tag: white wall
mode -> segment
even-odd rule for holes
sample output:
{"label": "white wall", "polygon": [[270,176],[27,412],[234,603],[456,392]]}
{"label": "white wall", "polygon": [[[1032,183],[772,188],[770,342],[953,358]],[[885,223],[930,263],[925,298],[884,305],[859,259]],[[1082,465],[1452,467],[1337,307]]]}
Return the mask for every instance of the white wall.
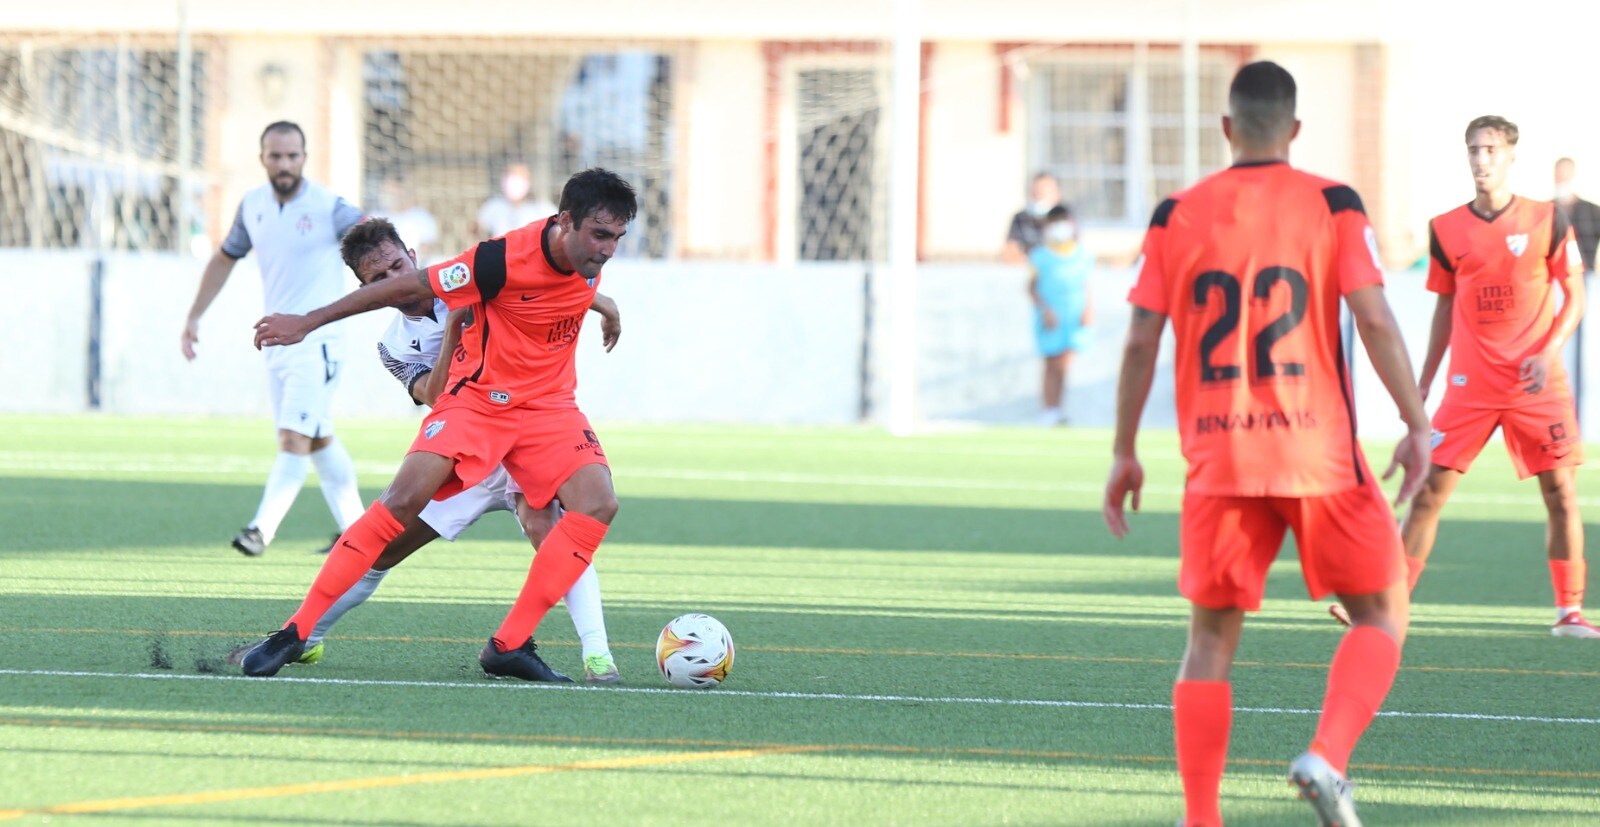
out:
{"label": "white wall", "polygon": [[[1355,97],[1355,48],[1349,45],[1268,43],[1260,45],[1256,58],[1278,62],[1294,76],[1298,89],[1298,114],[1302,122],[1301,132],[1292,145],[1291,156],[1294,165],[1318,175],[1346,182],[1352,180]],[[1204,129],[1220,129],[1218,123],[1201,124]]]}
{"label": "white wall", "polygon": [[[106,409],[120,412],[157,414],[266,413],[270,407],[262,355],[253,348],[253,323],[264,314],[260,278],[253,255],[239,261],[221,295],[202,319],[197,360],[184,361],[177,341],[204,264],[181,256],[114,256],[107,260],[105,291],[106,312],[103,337]],[[336,416],[409,413],[413,408],[401,387],[377,360],[375,342],[388,323],[387,315],[374,313],[337,323],[345,338],[334,410]],[[351,290],[357,286],[352,275],[345,284]]]}
{"label": "white wall", "polygon": [[89,400],[86,382],[88,360],[90,275],[91,257],[86,253],[40,253],[22,250],[0,252],[0,282],[8,285],[10,294],[24,298],[7,320],[6,357],[0,363],[0,411],[62,412],[83,410]]}
{"label": "white wall", "polygon": [[608,266],[600,289],[618,301],[625,329],[617,347],[608,355],[600,348],[598,324],[586,324],[579,346],[579,403],[590,417],[615,421],[682,421],[839,424],[856,421],[860,395],[864,267],[852,265],[802,265],[678,264],[619,261]]}
{"label": "white wall", "polygon": [[927,151],[923,222],[925,233],[923,252],[928,259],[971,258],[997,259],[1013,212],[1024,204],[1029,171],[1026,167],[1026,126],[1020,106],[1015,108],[1008,132],[1000,132],[1000,61],[991,42],[938,42],[932,56],[927,87]]}
{"label": "white wall", "polygon": [[[600,347],[598,324],[587,324],[579,345],[579,403],[596,420],[840,424],[856,422],[861,405],[867,270],[856,265],[763,265],[618,262],[609,267],[601,288],[621,306],[624,330],[620,345],[608,355]],[[250,257],[243,260],[201,325],[200,359],[188,364],[179,353],[179,333],[202,266],[195,260],[172,256],[108,257],[104,276],[103,399],[107,412],[160,415],[266,415],[268,404],[265,370],[251,343],[251,324],[262,314],[259,280]],[[1030,422],[1038,408],[1040,361],[1034,350],[1026,270],[998,265],[941,264],[919,269],[918,416],[925,421]],[[39,299],[12,321],[13,358],[0,362],[0,412],[66,412],[86,410],[90,258],[82,255],[0,252],[0,281]],[[1091,280],[1095,341],[1071,365],[1066,409],[1074,425],[1112,425],[1132,269],[1100,268]],[[336,416],[417,416],[418,412],[377,359],[374,342],[391,317],[382,311],[349,319]],[[1416,364],[1420,365],[1434,302],[1418,271],[1390,272],[1387,292]],[[1393,407],[1358,343],[1353,378],[1362,433],[1391,437],[1401,431]],[[882,274],[874,274],[869,395],[875,421],[882,421],[888,377],[905,366],[887,363],[887,319]],[[1148,427],[1174,428],[1170,333],[1162,353],[1145,421]],[[1584,427],[1595,434],[1600,417],[1600,333],[1586,338]],[[1589,331],[1600,331],[1600,310],[1591,305]]]}
{"label": "white wall", "polygon": [[[596,419],[792,423],[846,423],[856,421],[860,404],[864,267],[850,266],[750,267],[736,264],[676,265],[648,262],[619,262],[608,267],[601,290],[617,299],[625,322],[621,342],[610,355],[602,351],[598,324],[587,324],[579,344],[580,404]],[[103,410],[115,413],[165,415],[265,415],[269,410],[265,368],[252,343],[252,325],[262,314],[260,279],[252,257],[243,258],[201,324],[198,359],[190,364],[181,356],[178,339],[204,263],[178,256],[112,256],[105,261],[103,334]],[[58,412],[86,410],[90,258],[82,255],[0,251],[0,282],[37,299],[36,312],[20,314],[13,324],[16,357],[2,363],[0,412]],[[334,409],[336,416],[417,416],[402,387],[380,365],[374,345],[393,315],[380,311],[345,320],[345,351]]]}
{"label": "white wall", "polygon": [[[602,29],[593,15],[573,6],[526,3],[521,0],[470,0],[449,4],[420,0],[387,0],[376,15],[371,4],[354,0],[280,0],[269,8],[251,4],[189,0],[190,25],[202,32],[297,34],[307,32],[368,36],[429,34],[479,36],[487,32],[546,37],[848,39],[887,38],[894,28],[894,0],[672,0],[618,0],[607,6]],[[1132,42],[1143,37],[1176,41],[1185,32],[1184,0],[1125,0],[1116,4],[1094,0],[988,0],[922,0],[921,24],[926,35],[934,39],[1057,40]],[[1202,38],[1216,42],[1246,42],[1297,37],[1328,42],[1378,39],[1395,17],[1392,5],[1376,0],[1202,0],[1193,24]],[[72,31],[170,31],[176,26],[176,0],[76,0],[70,3],[9,3],[0,5],[0,26],[13,29],[56,29]],[[1517,10],[1537,21],[1551,21],[1550,7],[1575,7],[1575,0],[1523,3]]]}
{"label": "white wall", "polygon": [[686,98],[682,157],[684,162],[677,172],[685,179],[680,189],[687,202],[679,213],[684,242],[683,253],[686,258],[717,258],[727,260],[754,260],[764,256],[766,181],[765,135],[766,63],[758,41],[705,41],[689,52],[693,55],[679,77],[678,93]]}

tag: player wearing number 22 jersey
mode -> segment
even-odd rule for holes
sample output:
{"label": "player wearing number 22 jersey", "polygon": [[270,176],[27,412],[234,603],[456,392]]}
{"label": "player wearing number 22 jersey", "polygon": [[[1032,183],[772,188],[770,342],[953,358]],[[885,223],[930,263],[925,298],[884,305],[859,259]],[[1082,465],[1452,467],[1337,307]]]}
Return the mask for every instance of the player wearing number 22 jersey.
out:
{"label": "player wearing number 22 jersey", "polygon": [[1289,167],[1288,146],[1297,133],[1294,79],[1275,63],[1245,65],[1232,82],[1224,127],[1236,163],[1161,203],[1152,216],[1130,302],[1134,305],[1118,390],[1117,429],[1104,511],[1108,528],[1121,539],[1129,530],[1122,503],[1131,494],[1136,510],[1144,473],[1134,451],[1139,419],[1153,377],[1163,329],[1170,318],[1176,340],[1174,376],[1182,451],[1189,464],[1180,520],[1180,591],[1192,604],[1189,642],[1173,693],[1175,737],[1188,827],[1215,827],[1222,823],[1219,794],[1231,724],[1230,668],[1247,611],[1259,609],[1269,567],[1292,528],[1307,588],[1314,598],[1336,592],[1356,622],[1332,660],[1322,715],[1308,751],[1291,764],[1289,776],[1325,823],[1359,827],[1345,772],[1352,751],[1390,689],[1398,667],[1408,610],[1400,533],[1357,441],[1339,324],[1341,298],[1350,304],[1369,355],[1409,426],[1395,461],[1407,469],[1402,498],[1420,486],[1427,441],[1427,420],[1402,340],[1385,300],[1372,230],[1354,189]]}
{"label": "player wearing number 22 jersey", "polygon": [[1332,592],[1362,594],[1379,591],[1403,574],[1398,531],[1358,444],[1339,326],[1340,296],[1382,281],[1362,203],[1353,189],[1291,168],[1286,162],[1236,166],[1163,203],[1155,213],[1145,242],[1143,265],[1128,299],[1136,306],[1171,317],[1176,341],[1174,372],[1182,447],[1189,466],[1185,489],[1181,590],[1191,600],[1214,607],[1259,608],[1266,567],[1277,553],[1287,524],[1296,527],[1304,577],[1314,599]]}

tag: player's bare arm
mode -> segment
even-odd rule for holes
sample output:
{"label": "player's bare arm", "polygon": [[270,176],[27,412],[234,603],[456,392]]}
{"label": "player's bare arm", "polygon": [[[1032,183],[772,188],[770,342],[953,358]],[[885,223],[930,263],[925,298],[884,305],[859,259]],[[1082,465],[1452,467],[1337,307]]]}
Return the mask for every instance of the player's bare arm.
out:
{"label": "player's bare arm", "polygon": [[1162,333],[1167,321],[1166,315],[1135,306],[1126,341],[1118,386],[1115,438],[1113,448],[1113,462],[1106,488],[1103,516],[1110,532],[1119,539],[1129,532],[1123,503],[1131,495],[1132,510],[1138,511],[1144,474],[1135,452],[1138,425],[1153,381]]}
{"label": "player's bare arm", "polygon": [[620,313],[614,299],[597,292],[591,302],[590,310],[599,314],[602,318],[602,342],[606,352],[610,352],[615,346],[620,337],[621,331]]}
{"label": "player's bare arm", "polygon": [[1561,350],[1576,330],[1584,315],[1586,296],[1582,276],[1556,280],[1563,294],[1563,303],[1555,318],[1551,333],[1545,345],[1539,353],[1525,359],[1521,366],[1520,380],[1526,383],[1521,387],[1527,394],[1536,394],[1543,390],[1552,368],[1561,359]]}
{"label": "player's bare arm", "polygon": [[304,315],[274,314],[257,320],[254,343],[256,347],[291,345],[304,339],[310,332],[340,319],[385,307],[395,307],[436,297],[425,271],[407,267],[407,271],[394,278],[386,278],[366,285],[330,304]]}
{"label": "player's bare arm", "polygon": [[198,325],[201,318],[224,286],[234,267],[237,260],[219,250],[215,253],[205,267],[197,294],[188,314],[184,330],[181,336],[181,350],[186,359],[192,362],[197,356],[194,346],[198,341]]}
{"label": "player's bare arm", "polygon": [[1412,381],[1413,372],[1408,352],[1381,285],[1373,284],[1351,292],[1344,296],[1370,360],[1396,405],[1409,433],[1397,445],[1392,462],[1382,477],[1388,480],[1398,467],[1404,470],[1401,486],[1395,501],[1397,505],[1415,496],[1426,480],[1431,454],[1431,429],[1420,390]]}
{"label": "player's bare arm", "polygon": [[1418,383],[1422,398],[1426,399],[1449,346],[1453,327],[1454,295],[1446,293],[1437,296],[1435,309],[1430,328],[1429,339]]}
{"label": "player's bare arm", "polygon": [[469,306],[453,310],[447,317],[444,324],[444,335],[433,368],[427,373],[420,376],[413,382],[411,393],[414,400],[419,404],[433,406],[448,385],[449,371],[449,363],[459,342],[462,328],[471,321],[472,310]]}

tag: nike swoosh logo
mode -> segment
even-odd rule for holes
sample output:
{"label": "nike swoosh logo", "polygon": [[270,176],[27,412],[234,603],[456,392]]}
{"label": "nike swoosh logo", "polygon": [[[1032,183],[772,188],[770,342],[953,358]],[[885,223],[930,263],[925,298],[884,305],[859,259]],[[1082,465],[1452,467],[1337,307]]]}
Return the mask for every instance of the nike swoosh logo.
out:
{"label": "nike swoosh logo", "polygon": [[532,295],[526,294],[522,294],[519,299],[524,302],[535,300],[537,298],[537,294]]}

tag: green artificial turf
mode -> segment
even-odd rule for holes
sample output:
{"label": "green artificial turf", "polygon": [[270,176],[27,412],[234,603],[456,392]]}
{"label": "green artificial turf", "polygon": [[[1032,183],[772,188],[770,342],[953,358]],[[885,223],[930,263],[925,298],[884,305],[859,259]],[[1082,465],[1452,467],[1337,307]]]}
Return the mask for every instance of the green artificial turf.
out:
{"label": "green artificial turf", "polygon": [[[1146,506],[1121,544],[1105,533],[1099,510],[1110,436],[1101,430],[959,430],[899,439],[871,430],[599,425],[623,507],[597,557],[612,648],[625,681],[619,689],[552,688],[484,679],[474,658],[521,585],[531,552],[507,514],[491,514],[454,544],[439,541],[408,560],[332,632],[323,662],[248,681],[222,662],[229,649],[278,627],[305,594],[333,525],[312,479],[266,555],[246,560],[227,541],[253,512],[274,450],[270,425],[252,420],[0,417],[0,820],[14,823],[512,825],[533,823],[690,824],[1171,824],[1182,812],[1167,706],[1188,612],[1176,593],[1176,515],[1183,472],[1173,433],[1145,435]],[[1422,715],[1380,717],[1354,756],[1358,799],[1369,824],[1566,825],[1600,823],[1600,642],[1554,639],[1538,490],[1515,479],[1497,443],[1457,491],[1420,589],[1404,666],[1385,709]],[[1287,762],[1307,746],[1339,628],[1304,595],[1291,547],[1273,570],[1263,611],[1249,621],[1234,677],[1236,707],[1223,812],[1234,825],[1307,824],[1313,818],[1282,780]],[[739,651],[729,682],[712,692],[669,690],[652,663],[654,638],[666,620],[690,610],[710,613],[730,627]],[[382,488],[414,433],[414,423],[340,423],[368,500]],[[539,630],[541,649],[556,668],[582,674],[573,626],[558,607]],[[1372,464],[1387,465],[1387,445],[1371,446]]]}

